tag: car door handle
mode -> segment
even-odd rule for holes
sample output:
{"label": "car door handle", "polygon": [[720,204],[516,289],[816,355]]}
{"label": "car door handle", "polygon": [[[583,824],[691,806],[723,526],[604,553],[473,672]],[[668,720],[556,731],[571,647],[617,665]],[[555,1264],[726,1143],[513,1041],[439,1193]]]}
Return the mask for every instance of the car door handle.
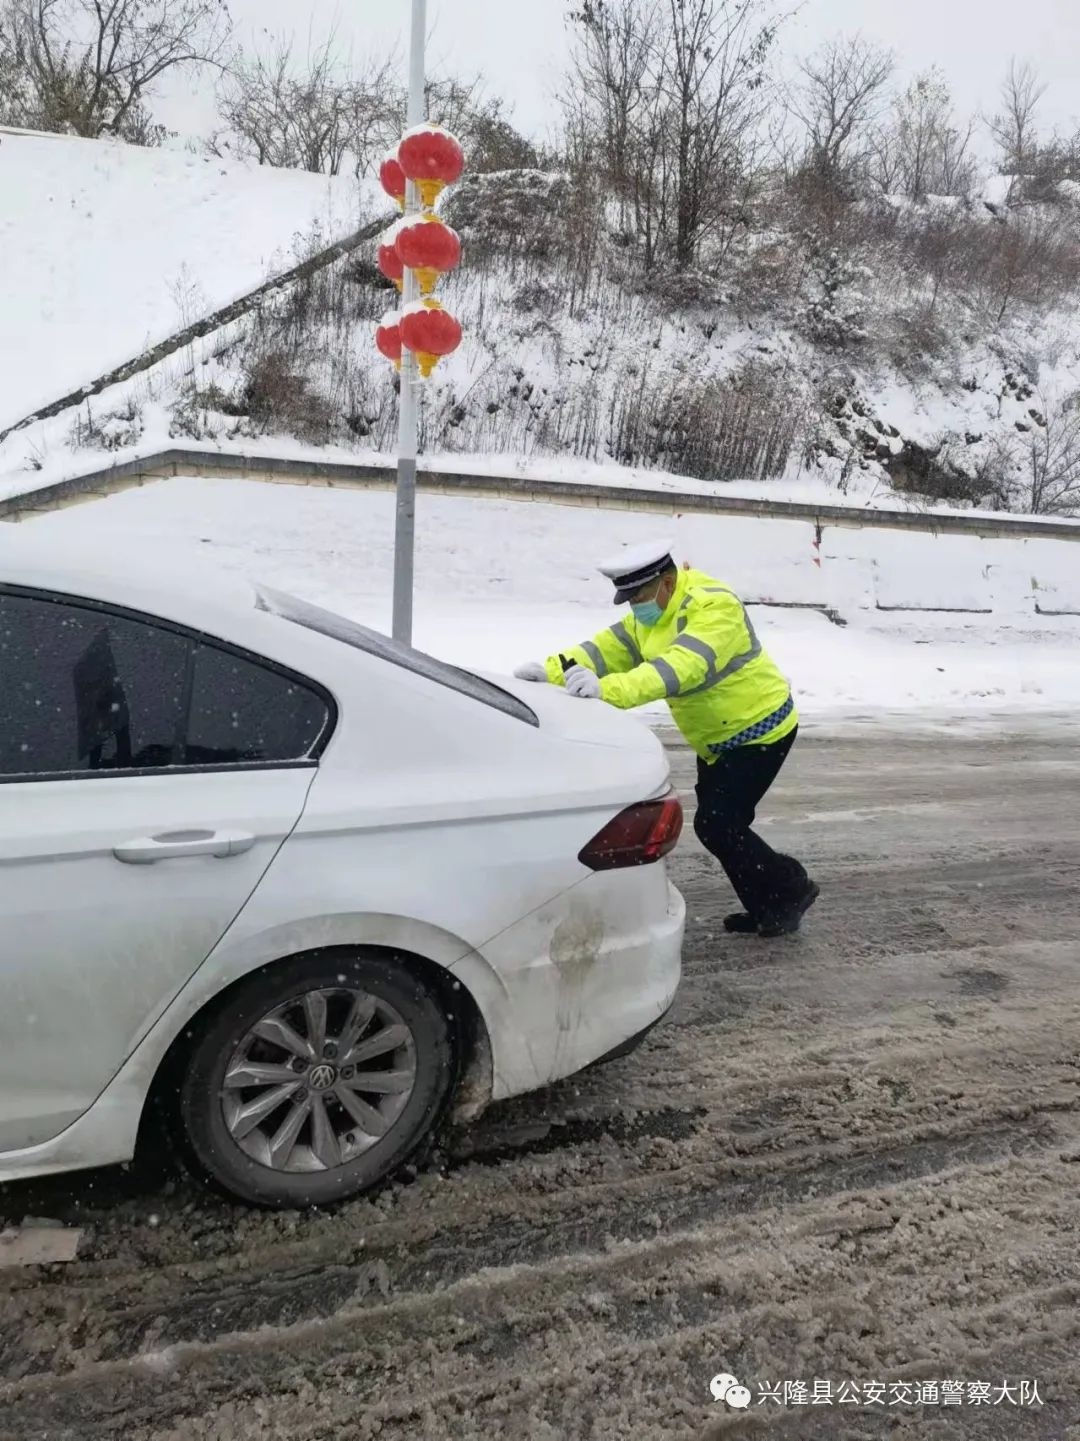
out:
{"label": "car door handle", "polygon": [[251,849],[255,843],[254,835],[242,832],[186,830],[130,840],[115,847],[113,853],[116,859],[127,864],[153,864],[161,861],[204,856],[223,858],[241,854]]}

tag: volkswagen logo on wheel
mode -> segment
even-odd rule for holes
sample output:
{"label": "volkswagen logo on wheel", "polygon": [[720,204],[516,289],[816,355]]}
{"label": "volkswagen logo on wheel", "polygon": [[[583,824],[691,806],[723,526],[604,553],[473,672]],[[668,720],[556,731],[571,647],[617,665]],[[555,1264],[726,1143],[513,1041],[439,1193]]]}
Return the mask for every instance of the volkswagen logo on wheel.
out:
{"label": "volkswagen logo on wheel", "polygon": [[334,1085],[337,1074],[335,1066],[325,1063],[320,1063],[312,1068],[309,1074],[309,1085],[312,1090],[319,1091],[325,1091]]}

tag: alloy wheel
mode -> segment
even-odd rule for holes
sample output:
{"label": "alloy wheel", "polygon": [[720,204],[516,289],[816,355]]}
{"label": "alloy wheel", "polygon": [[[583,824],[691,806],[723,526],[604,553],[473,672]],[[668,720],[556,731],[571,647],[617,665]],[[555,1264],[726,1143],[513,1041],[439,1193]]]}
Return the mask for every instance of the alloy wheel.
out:
{"label": "alloy wheel", "polygon": [[268,1012],[248,1030],[228,1061],[221,1091],[222,1114],[231,1137],[247,1156],[272,1170],[293,1173],[325,1172],[354,1161],[384,1138],[406,1107],[417,1081],[416,1039],[394,1006],[360,988],[342,987],[307,991]]}

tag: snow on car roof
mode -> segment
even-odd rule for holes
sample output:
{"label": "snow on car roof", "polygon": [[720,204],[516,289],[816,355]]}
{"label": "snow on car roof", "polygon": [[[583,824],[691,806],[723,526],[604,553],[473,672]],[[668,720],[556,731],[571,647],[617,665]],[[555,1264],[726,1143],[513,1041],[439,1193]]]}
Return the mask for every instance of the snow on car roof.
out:
{"label": "snow on car roof", "polygon": [[79,596],[150,613],[192,625],[206,624],[212,617],[228,618],[252,612],[255,602],[254,585],[192,556],[190,552],[155,546],[135,552],[128,546],[102,544],[96,539],[92,546],[77,537],[59,536],[48,519],[0,526],[0,584],[25,586]]}

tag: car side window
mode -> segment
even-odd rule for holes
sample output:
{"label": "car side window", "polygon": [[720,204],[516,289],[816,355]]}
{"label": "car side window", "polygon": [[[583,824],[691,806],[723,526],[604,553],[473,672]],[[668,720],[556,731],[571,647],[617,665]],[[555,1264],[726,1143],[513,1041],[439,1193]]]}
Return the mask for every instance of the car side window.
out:
{"label": "car side window", "polygon": [[230,652],[203,643],[195,648],[191,702],[186,735],[185,763],[189,765],[300,760],[311,755],[328,723],[326,703],[314,692],[282,674],[268,670]]}
{"label": "car side window", "polygon": [[174,763],[180,736],[188,642],[184,637],[91,609],[19,595],[0,594],[0,773],[44,775],[167,766]]}
{"label": "car side window", "polygon": [[329,707],[321,696],[289,676],[193,636],[144,619],[59,598],[0,592],[0,777],[68,775],[305,761],[312,757],[329,724]]}

